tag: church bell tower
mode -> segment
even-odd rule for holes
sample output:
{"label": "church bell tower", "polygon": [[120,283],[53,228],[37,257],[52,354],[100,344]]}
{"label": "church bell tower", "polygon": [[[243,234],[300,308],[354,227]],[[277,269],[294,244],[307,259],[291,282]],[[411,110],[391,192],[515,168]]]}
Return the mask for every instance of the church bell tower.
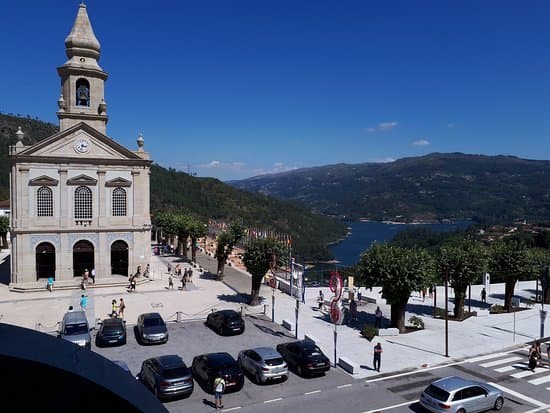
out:
{"label": "church bell tower", "polygon": [[104,97],[104,84],[108,76],[98,64],[100,53],[100,44],[93,31],[86,9],[86,5],[81,3],[71,31],[65,40],[66,52],[68,59],[57,71],[61,79],[61,95],[57,102],[59,108],[57,115],[60,122],[60,130],[62,131],[80,122],[84,122],[106,135],[106,125],[108,121],[107,106]]}

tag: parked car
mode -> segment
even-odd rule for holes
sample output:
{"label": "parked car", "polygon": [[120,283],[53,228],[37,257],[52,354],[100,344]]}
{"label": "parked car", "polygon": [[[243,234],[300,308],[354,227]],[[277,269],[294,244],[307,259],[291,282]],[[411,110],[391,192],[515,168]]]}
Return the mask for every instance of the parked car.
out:
{"label": "parked car", "polygon": [[245,329],[245,324],[243,319],[239,313],[233,310],[222,310],[210,313],[207,317],[206,324],[221,335],[225,335],[242,334]]}
{"label": "parked car", "polygon": [[294,369],[300,376],[309,376],[317,374],[322,374],[330,369],[330,361],[318,347],[313,342],[306,340],[302,340],[286,343],[278,344],[276,348],[279,353],[283,356],[284,360],[288,363],[289,367]]}
{"label": "parked car", "polygon": [[126,326],[124,320],[120,318],[109,318],[102,320],[100,327],[96,335],[96,345],[100,347],[109,346],[123,345],[127,343]]}
{"label": "parked car", "polygon": [[67,311],[65,314],[60,324],[60,329],[57,336],[87,349],[91,349],[91,341],[90,330],[85,311]]}
{"label": "parked car", "polygon": [[244,384],[244,375],[237,362],[230,354],[223,352],[199,355],[194,358],[192,364],[192,369],[193,377],[202,383],[208,392],[214,393],[214,381],[216,377],[220,376],[224,378],[226,383],[225,392],[235,392],[241,390]]}
{"label": "parked car", "polygon": [[191,395],[194,388],[193,378],[190,370],[180,356],[176,355],[166,355],[147,359],[143,362],[137,378],[151,390],[159,400]]}
{"label": "parked car", "polygon": [[155,313],[146,313],[139,315],[136,326],[138,334],[138,339],[143,343],[167,343],[169,335],[166,324],[159,313],[153,312]]}
{"label": "parked car", "polygon": [[279,352],[272,348],[268,347],[261,347],[242,351],[238,354],[238,363],[242,370],[247,372],[252,375],[257,383],[260,384],[264,383],[269,380],[274,380],[281,379],[285,380],[288,376],[288,366]]}
{"label": "parked car", "polygon": [[504,402],[503,392],[500,390],[486,383],[464,379],[456,376],[451,376],[432,382],[422,393],[420,399],[420,404],[426,409],[435,413],[466,413],[482,411],[491,409],[498,410],[502,409]]}

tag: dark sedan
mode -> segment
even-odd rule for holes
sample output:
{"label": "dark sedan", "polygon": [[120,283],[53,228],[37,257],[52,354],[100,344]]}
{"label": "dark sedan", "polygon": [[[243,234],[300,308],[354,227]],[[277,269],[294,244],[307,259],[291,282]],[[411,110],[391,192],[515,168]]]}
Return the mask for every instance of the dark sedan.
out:
{"label": "dark sedan", "polygon": [[194,386],[193,378],[190,370],[180,356],[176,355],[167,355],[148,359],[143,362],[140,372],[137,378],[151,390],[159,400],[184,396],[189,396],[193,392]]}
{"label": "dark sedan", "polygon": [[330,361],[317,346],[312,341],[305,340],[284,343],[277,345],[276,349],[283,357],[288,364],[290,368],[294,369],[300,376],[309,376],[317,374],[322,374],[330,369]]}
{"label": "dark sedan", "polygon": [[121,318],[109,318],[103,320],[96,335],[96,346],[101,347],[123,345],[127,342],[126,328],[125,323]]}
{"label": "dark sedan", "polygon": [[159,313],[146,313],[139,316],[136,327],[139,341],[143,343],[148,343],[155,344],[166,343],[168,340],[168,331],[165,322]]}
{"label": "dark sedan", "polygon": [[230,354],[223,352],[218,353],[211,353],[197,356],[193,359],[192,366],[193,377],[204,385],[205,390],[211,393],[214,393],[214,379],[219,376],[223,377],[226,383],[225,392],[235,392],[242,389],[244,382],[244,375],[237,362]]}
{"label": "dark sedan", "polygon": [[221,311],[212,312],[207,316],[206,325],[210,326],[216,332],[221,335],[231,335],[242,334],[245,329],[245,324],[243,319],[239,313],[233,310],[219,310]]}

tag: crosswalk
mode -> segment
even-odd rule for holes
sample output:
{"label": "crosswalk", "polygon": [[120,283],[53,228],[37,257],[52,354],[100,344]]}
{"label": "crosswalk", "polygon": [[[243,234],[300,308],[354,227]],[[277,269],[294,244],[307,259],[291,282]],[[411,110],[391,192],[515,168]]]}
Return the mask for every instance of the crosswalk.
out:
{"label": "crosswalk", "polygon": [[[528,364],[528,353],[529,349],[527,347],[511,352],[498,353],[477,357],[469,360],[469,363],[478,364],[480,367],[490,369],[500,374],[507,374],[516,379],[524,379],[529,383],[536,386],[543,385],[550,385],[550,366],[546,363],[542,366],[538,366],[533,370],[529,369]],[[546,390],[550,390],[550,387],[546,387]]]}

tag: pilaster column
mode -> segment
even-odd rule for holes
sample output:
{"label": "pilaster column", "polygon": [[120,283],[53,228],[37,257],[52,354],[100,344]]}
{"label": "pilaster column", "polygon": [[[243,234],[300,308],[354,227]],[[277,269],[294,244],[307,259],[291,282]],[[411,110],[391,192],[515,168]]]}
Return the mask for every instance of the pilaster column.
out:
{"label": "pilaster column", "polygon": [[69,215],[68,206],[69,200],[71,195],[67,192],[67,181],[68,169],[58,169],[59,177],[59,224],[61,228],[67,228],[69,225]]}
{"label": "pilaster column", "polygon": [[141,187],[140,170],[132,170],[131,174],[132,176],[132,223],[132,227],[141,226],[142,222],[140,218],[142,213],[142,203],[141,199],[144,194],[138,193],[144,189]]}
{"label": "pilaster column", "polygon": [[97,170],[98,180],[97,190],[98,196],[98,219],[97,223],[98,227],[102,227],[106,226],[107,222],[107,195],[105,187],[105,180],[106,170]]}
{"label": "pilaster column", "polygon": [[29,182],[29,167],[20,167],[19,169],[21,180],[20,186],[21,190],[20,197],[21,203],[20,201],[19,218],[19,228],[27,228],[29,220]]}

